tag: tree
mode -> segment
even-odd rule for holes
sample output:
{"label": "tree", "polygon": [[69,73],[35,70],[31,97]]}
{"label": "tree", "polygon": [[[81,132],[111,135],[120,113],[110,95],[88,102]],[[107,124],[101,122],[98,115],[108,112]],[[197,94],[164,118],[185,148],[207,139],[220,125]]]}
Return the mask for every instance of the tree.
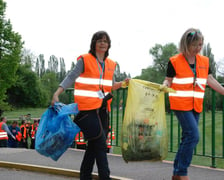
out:
{"label": "tree", "polygon": [[57,80],[55,72],[47,72],[42,76],[41,81],[41,82],[43,89],[45,89],[48,93],[48,101],[50,101],[52,97],[53,94],[57,88],[59,83]]}
{"label": "tree", "polygon": [[45,89],[41,87],[40,81],[38,77],[35,72],[32,71],[27,65],[23,64],[21,64],[17,70],[17,74],[18,78],[15,84],[7,91],[8,99],[7,99],[10,104],[16,107],[46,107],[49,103],[48,99],[48,95]]}
{"label": "tree", "polygon": [[116,68],[114,72],[115,76],[115,81],[118,81],[116,82],[121,81],[120,77],[121,73],[120,71],[120,67],[119,63],[117,63]]}
{"label": "tree", "polygon": [[52,55],[51,57],[50,55],[50,58],[48,62],[48,70],[51,72],[55,72],[57,75],[58,71],[58,60],[56,56]]}
{"label": "tree", "polygon": [[224,58],[218,62],[217,65],[217,72],[223,76],[224,76]]}
{"label": "tree", "polygon": [[150,48],[150,53],[153,57],[153,66],[156,70],[157,71],[161,73],[165,76],[165,71],[166,73],[168,61],[170,57],[178,53],[178,51],[176,45],[172,43],[170,43],[163,46],[159,44],[156,44],[151,50]]}
{"label": "tree", "polygon": [[23,47],[23,43],[21,40],[21,36],[17,33],[13,31],[10,21],[5,19],[5,15],[6,3],[1,0],[0,1],[0,67],[1,71],[0,76],[0,109],[5,109],[8,107],[5,102],[7,89],[11,87],[16,81],[16,72],[20,62],[22,47]]}
{"label": "tree", "polygon": [[36,74],[39,76],[37,77],[42,77],[45,73],[46,71],[45,66],[45,62],[44,55],[42,54],[40,54],[36,60],[36,64],[35,68]]}
{"label": "tree", "polygon": [[126,72],[121,73],[123,72],[120,72],[120,66],[118,62],[115,63],[117,64],[116,67],[114,74],[116,83],[117,82],[122,81],[127,78],[131,78],[130,74],[129,72],[128,76]]}
{"label": "tree", "polygon": [[145,69],[142,69],[142,71],[141,75],[136,77],[136,78],[157,83],[162,83],[165,77],[166,73],[167,65],[170,57],[178,53],[177,48],[173,43],[170,43],[163,46],[159,44],[155,44],[155,46],[150,49],[149,52],[152,55],[153,59],[153,65]]}
{"label": "tree", "polygon": [[34,63],[35,57],[33,53],[31,53],[31,51],[27,49],[24,48],[22,52],[21,62],[20,63],[27,66],[28,67],[32,70]]}
{"label": "tree", "polygon": [[143,69],[142,70],[141,75],[136,77],[138,79],[140,79],[152,82],[161,83],[162,83],[165,77],[165,76],[157,71],[156,68],[155,68],[151,66],[147,67],[149,68]]}
{"label": "tree", "polygon": [[65,65],[64,58],[60,58],[60,66],[59,79],[60,82],[65,78],[66,74],[66,70]]}
{"label": "tree", "polygon": [[38,77],[40,77],[40,61],[38,57],[36,60],[35,71]]}
{"label": "tree", "polygon": [[206,45],[205,45],[202,51],[202,53],[203,55],[208,57],[209,59],[209,68],[211,69],[213,77],[216,77],[216,64],[214,60],[214,56],[212,52],[212,50],[209,43]]}

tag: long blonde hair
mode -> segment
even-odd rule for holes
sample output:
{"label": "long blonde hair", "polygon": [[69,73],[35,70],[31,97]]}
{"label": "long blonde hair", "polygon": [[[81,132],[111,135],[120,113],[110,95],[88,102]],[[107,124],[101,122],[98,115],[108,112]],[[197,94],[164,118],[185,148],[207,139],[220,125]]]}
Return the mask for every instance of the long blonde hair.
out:
{"label": "long blonde hair", "polygon": [[182,35],[181,40],[179,46],[179,51],[185,55],[189,54],[189,50],[190,46],[193,42],[196,42],[201,39],[203,43],[204,39],[204,37],[199,29],[191,28],[190,28]]}

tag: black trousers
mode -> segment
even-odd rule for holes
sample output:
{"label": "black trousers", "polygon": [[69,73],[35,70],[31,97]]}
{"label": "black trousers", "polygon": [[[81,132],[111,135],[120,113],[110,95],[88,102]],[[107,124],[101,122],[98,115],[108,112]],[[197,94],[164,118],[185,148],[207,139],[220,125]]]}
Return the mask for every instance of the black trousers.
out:
{"label": "black trousers", "polygon": [[99,178],[102,180],[110,180],[110,172],[107,157],[107,148],[106,139],[109,127],[109,118],[108,113],[106,108],[103,108],[94,110],[86,111],[82,111],[75,117],[74,122],[79,126],[81,130],[84,134],[84,138],[88,140],[88,144],[85,153],[81,166],[80,171],[80,179],[83,180],[92,180],[92,175],[93,168],[95,161],[98,169]]}

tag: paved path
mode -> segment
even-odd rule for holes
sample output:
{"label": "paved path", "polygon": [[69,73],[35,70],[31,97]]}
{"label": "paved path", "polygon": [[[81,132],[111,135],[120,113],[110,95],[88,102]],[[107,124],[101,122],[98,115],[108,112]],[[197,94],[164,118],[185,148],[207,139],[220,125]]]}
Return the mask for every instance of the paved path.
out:
{"label": "paved path", "polygon": [[79,178],[70,177],[54,175],[52,174],[42,173],[20,170],[15,169],[11,168],[0,168],[0,179],[3,180],[78,180]]}
{"label": "paved path", "polygon": [[[84,152],[85,151],[80,150],[72,149],[67,150],[58,161],[54,161],[51,159],[46,157],[39,154],[34,150],[24,149],[20,149],[0,148],[0,165],[4,167],[4,163],[13,163],[9,166],[5,165],[5,167],[11,167],[21,164],[25,166],[33,165],[31,171],[43,171],[48,172],[42,168],[52,169],[57,173],[61,174],[60,173],[67,170],[77,174],[79,173],[79,169]],[[111,174],[114,178],[112,179],[121,179],[146,180],[171,180],[172,172],[172,163],[166,162],[149,162],[145,161],[139,162],[133,162],[125,163],[121,156],[116,155],[108,154],[109,166],[110,166]],[[190,166],[189,171],[191,180],[224,180],[224,170],[199,167]],[[94,167],[94,173],[97,174],[97,169],[98,168]],[[63,179],[68,179],[67,177],[65,178]],[[78,179],[77,178],[72,179]]]}

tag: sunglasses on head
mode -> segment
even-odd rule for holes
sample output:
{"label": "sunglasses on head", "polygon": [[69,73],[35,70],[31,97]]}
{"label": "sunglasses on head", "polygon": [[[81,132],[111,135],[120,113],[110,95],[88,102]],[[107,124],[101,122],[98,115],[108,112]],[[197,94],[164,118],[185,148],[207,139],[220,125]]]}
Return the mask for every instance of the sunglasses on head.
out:
{"label": "sunglasses on head", "polygon": [[194,36],[196,34],[200,34],[202,33],[198,30],[194,30],[196,31],[189,32],[188,36]]}

